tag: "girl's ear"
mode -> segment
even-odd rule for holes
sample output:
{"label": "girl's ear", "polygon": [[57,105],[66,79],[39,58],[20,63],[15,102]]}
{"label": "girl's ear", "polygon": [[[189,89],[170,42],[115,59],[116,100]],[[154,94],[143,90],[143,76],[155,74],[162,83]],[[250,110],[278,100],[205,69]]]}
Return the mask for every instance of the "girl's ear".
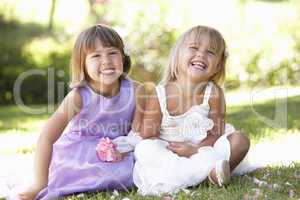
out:
{"label": "girl's ear", "polygon": [[128,73],[131,67],[131,59],[129,55],[125,54],[124,55],[123,64],[124,72],[127,73]]}

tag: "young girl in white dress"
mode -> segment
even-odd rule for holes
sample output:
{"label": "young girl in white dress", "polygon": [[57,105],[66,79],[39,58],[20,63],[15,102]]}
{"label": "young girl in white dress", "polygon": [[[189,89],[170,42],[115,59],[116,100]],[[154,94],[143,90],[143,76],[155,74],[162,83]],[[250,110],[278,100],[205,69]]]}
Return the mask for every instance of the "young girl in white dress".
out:
{"label": "young girl in white dress", "polygon": [[138,187],[138,192],[143,195],[159,195],[163,193],[174,193],[189,186],[197,185],[208,177],[211,182],[220,186],[229,184],[231,173],[247,153],[250,145],[249,139],[242,133],[235,131],[234,127],[225,123],[225,102],[223,92],[219,85],[225,77],[225,64],[227,56],[225,42],[221,34],[213,28],[202,26],[196,26],[184,33],[175,44],[172,51],[162,84],[157,86],[152,96],[148,98],[140,135],[146,139],[137,144],[134,152],[136,160],[133,173],[134,184]]}

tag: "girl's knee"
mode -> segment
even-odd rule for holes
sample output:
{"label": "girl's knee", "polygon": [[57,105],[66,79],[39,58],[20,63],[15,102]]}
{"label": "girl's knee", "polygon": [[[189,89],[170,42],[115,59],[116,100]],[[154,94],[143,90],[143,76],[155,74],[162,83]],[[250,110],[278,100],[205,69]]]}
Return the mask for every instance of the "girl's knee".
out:
{"label": "girl's knee", "polygon": [[237,131],[233,133],[228,136],[228,138],[230,142],[230,143],[234,144],[243,149],[248,150],[250,146],[250,141],[248,137],[243,133],[239,131]]}

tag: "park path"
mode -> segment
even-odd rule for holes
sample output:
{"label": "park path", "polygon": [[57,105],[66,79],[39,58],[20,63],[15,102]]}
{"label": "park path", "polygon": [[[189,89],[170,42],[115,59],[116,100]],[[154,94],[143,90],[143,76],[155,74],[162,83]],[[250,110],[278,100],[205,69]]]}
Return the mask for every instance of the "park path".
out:
{"label": "park path", "polygon": [[260,103],[269,100],[283,99],[286,98],[300,95],[300,87],[287,87],[283,86],[281,87],[261,88],[243,89],[239,89],[239,91],[225,92],[226,96],[226,104],[230,106],[233,105],[250,105]]}

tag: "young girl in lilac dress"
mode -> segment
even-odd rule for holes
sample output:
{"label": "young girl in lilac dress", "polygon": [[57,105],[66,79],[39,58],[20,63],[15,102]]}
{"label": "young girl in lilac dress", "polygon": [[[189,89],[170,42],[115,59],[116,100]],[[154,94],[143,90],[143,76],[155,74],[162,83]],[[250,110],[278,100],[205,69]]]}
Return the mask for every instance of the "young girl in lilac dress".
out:
{"label": "young girl in lilac dress", "polygon": [[140,134],[143,138],[152,137],[156,139],[146,139],[137,144],[135,152],[136,161],[133,174],[134,183],[138,188],[138,192],[143,195],[159,195],[163,193],[174,193],[189,186],[197,185],[208,177],[212,183],[222,186],[228,184],[230,180],[231,173],[245,156],[249,148],[249,139],[243,134],[235,130],[233,126],[225,123],[225,103],[223,91],[219,85],[225,76],[226,50],[225,41],[220,33],[213,28],[202,26],[196,26],[189,30],[180,37],[173,48],[163,82],[155,88],[152,97],[148,98]]}
{"label": "young girl in lilac dress", "polygon": [[116,147],[110,141],[127,135],[132,130],[138,131],[142,113],[136,108],[143,103],[137,98],[143,91],[143,86],[127,78],[127,74],[130,68],[130,57],[125,54],[123,41],[116,31],[104,25],[95,25],[85,30],[78,36],[73,50],[71,68],[72,73],[71,90],[57,110],[49,119],[42,130],[37,146],[35,161],[34,183],[26,190],[18,195],[22,199],[51,199],[70,194],[82,192],[112,189],[125,189],[133,186],[132,174],[134,163],[133,152],[122,153],[116,150],[114,156],[107,160],[102,159],[108,155],[97,151],[99,140],[104,138],[104,147]]}

